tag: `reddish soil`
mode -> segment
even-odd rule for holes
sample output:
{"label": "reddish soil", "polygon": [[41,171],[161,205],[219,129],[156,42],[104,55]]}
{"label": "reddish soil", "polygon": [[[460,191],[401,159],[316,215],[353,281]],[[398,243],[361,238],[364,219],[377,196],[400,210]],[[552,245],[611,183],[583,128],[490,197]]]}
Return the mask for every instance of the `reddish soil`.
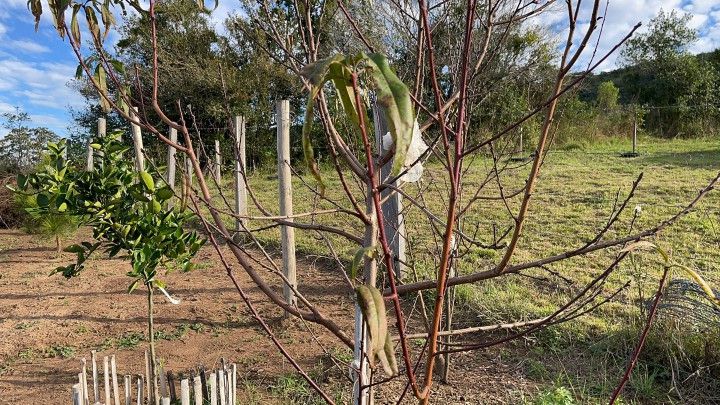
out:
{"label": "reddish soil", "polygon": [[[90,359],[90,350],[98,350],[98,357],[116,354],[119,374],[138,374],[144,370],[143,361],[146,342],[142,341],[133,346],[128,337],[145,332],[145,297],[141,289],[127,295],[130,279],[125,275],[128,265],[125,260],[92,259],[80,276],[66,281],[61,275],[48,275],[56,266],[71,263],[75,255],[55,252],[51,241],[16,230],[0,230],[0,381],[0,403],[45,404],[65,404],[70,402],[70,390],[80,369],[80,358]],[[198,268],[189,273],[174,272],[165,277],[170,292],[182,302],[173,306],[161,296],[155,296],[156,328],[167,336],[158,342],[157,351],[168,369],[177,373],[202,364],[209,369],[222,358],[238,363],[240,394],[248,397],[239,403],[277,403],[283,401],[273,388],[280,377],[294,373],[292,367],[278,352],[248,311],[210,246],[205,246],[197,258]],[[463,404],[488,403],[517,403],[522,392],[528,388],[521,369],[503,364],[498,355],[476,353],[454,357],[453,384],[437,385],[434,403]],[[304,323],[297,320],[282,320],[282,313],[266,301],[259,290],[251,286],[249,278],[238,268],[238,280],[247,290],[260,312],[296,359],[330,391],[341,392],[346,372],[334,368],[329,358],[310,336]],[[352,293],[339,276],[306,263],[300,263],[298,270],[300,289],[350,334],[352,326]],[[344,350],[338,340],[320,328],[310,326],[325,349],[338,353]],[[399,379],[379,389],[379,403],[389,403],[402,389],[403,382]],[[409,392],[406,403],[414,403]]]}

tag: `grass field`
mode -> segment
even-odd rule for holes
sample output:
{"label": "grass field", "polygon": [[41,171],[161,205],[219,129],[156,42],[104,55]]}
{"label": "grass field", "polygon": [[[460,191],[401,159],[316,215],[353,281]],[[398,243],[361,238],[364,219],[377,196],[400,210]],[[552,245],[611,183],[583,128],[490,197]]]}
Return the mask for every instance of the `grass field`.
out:
{"label": "grass field", "polygon": [[[627,235],[636,205],[641,211],[632,228],[636,230],[653,226],[677,212],[695,196],[720,171],[720,146],[717,140],[663,140],[648,138],[640,142],[640,156],[633,158],[619,157],[631,148],[628,142],[616,142],[551,151],[545,163],[523,235],[513,262],[517,263],[534,260],[581,246],[606,224],[617,194],[623,200],[641,171],[644,176],[628,209],[605,239]],[[523,368],[529,377],[540,381],[549,391],[538,395],[538,401],[562,394],[565,389],[580,403],[604,403],[618,382],[644,320],[645,303],[653,294],[662,271],[661,263],[650,252],[623,263],[606,284],[607,294],[629,281],[631,286],[593,313],[545,331],[501,350]],[[642,403],[670,401],[706,403],[720,400],[715,379],[718,369],[714,362],[720,358],[716,333],[703,331],[702,325],[663,322],[651,333],[647,347],[625,393],[626,401]],[[543,282],[532,278],[512,276],[458,287],[459,327],[532,319],[548,315],[611,262],[619,248],[553,264],[551,269],[573,280],[570,285],[553,280]],[[658,236],[655,241],[671,253],[674,259],[697,270],[714,286],[720,285],[720,193],[714,191],[694,211]],[[435,239],[425,215],[412,206],[405,214],[413,267],[422,278],[432,274],[437,256],[433,254]],[[489,243],[493,224],[499,229],[509,226],[511,218],[500,201],[479,200],[469,211],[462,225],[465,232]],[[429,164],[421,185],[406,188],[407,193],[419,199],[421,189],[427,209],[442,218],[447,187],[439,164]],[[502,250],[471,248],[459,259],[458,272],[465,274],[492,267],[502,254]],[[249,179],[258,199],[274,213],[277,184],[271,173],[259,172]],[[490,158],[480,157],[468,162],[464,186],[466,199],[483,180],[491,165]],[[312,178],[294,182],[295,213],[311,211],[315,200],[302,182],[312,183]],[[328,254],[314,232],[298,231],[299,251],[312,256]],[[506,190],[514,190],[525,182],[528,164],[507,171],[501,179]],[[318,222],[341,227],[361,235],[360,223],[337,215],[317,217]],[[329,167],[325,172],[329,198],[343,202],[340,185]],[[340,237],[330,237],[337,251],[348,261],[357,247]],[[261,239],[269,243],[277,239],[276,230],[260,232]],[[491,183],[481,195],[495,195],[498,189]],[[510,200],[510,207],[516,211],[520,198]],[[317,203],[321,209],[333,208],[330,204]],[[543,277],[543,270],[527,273]]]}

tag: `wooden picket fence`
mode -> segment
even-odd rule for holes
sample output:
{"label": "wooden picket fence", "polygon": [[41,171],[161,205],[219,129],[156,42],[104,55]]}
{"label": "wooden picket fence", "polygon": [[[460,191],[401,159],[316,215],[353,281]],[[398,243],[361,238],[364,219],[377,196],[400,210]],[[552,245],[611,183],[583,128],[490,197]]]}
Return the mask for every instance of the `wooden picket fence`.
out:
{"label": "wooden picket fence", "polygon": [[[100,369],[96,352],[92,350],[90,371],[85,357],[81,361],[81,371],[78,375],[78,382],[72,386],[72,405],[138,405],[151,404],[150,393],[147,382],[151,375],[149,357],[145,352],[145,373],[133,375],[125,373],[122,386],[118,380],[118,369],[115,356],[103,356]],[[163,405],[178,404],[185,405],[237,405],[237,368],[236,364],[227,364],[223,358],[220,367],[209,372],[202,367],[196,368],[175,376],[172,371],[165,372],[161,366],[158,371],[158,382],[160,397],[156,403]],[[88,383],[88,372],[93,380]]]}

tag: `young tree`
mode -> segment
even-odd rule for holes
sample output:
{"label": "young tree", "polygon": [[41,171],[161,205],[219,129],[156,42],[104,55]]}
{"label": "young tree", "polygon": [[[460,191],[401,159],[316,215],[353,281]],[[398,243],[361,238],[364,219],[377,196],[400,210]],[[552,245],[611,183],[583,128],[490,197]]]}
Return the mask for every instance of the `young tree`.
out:
{"label": "young tree", "polygon": [[597,107],[604,111],[611,111],[618,107],[619,90],[612,81],[606,81],[599,84],[596,99],[596,103]]}

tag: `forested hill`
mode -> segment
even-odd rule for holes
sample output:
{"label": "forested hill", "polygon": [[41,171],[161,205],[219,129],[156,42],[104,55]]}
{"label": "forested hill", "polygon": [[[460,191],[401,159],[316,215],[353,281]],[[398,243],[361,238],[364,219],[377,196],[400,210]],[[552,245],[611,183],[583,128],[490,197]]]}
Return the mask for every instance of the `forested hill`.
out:
{"label": "forested hill", "polygon": [[[619,90],[619,103],[624,105],[638,102],[637,95],[634,91],[638,88],[648,84],[656,84],[661,85],[661,82],[655,83],[657,79],[656,74],[651,70],[645,70],[641,67],[637,65],[623,67],[610,71],[590,75],[585,81],[580,91],[580,98],[584,101],[592,101],[597,98],[598,86],[604,82],[611,81]],[[695,55],[690,55],[688,59],[695,59],[694,64],[698,64],[703,65],[708,64],[712,66],[716,73],[720,72],[720,48],[716,50]],[[648,99],[646,102],[651,105],[661,105],[663,100],[659,99]],[[720,83],[716,82],[716,86],[720,86]]]}

